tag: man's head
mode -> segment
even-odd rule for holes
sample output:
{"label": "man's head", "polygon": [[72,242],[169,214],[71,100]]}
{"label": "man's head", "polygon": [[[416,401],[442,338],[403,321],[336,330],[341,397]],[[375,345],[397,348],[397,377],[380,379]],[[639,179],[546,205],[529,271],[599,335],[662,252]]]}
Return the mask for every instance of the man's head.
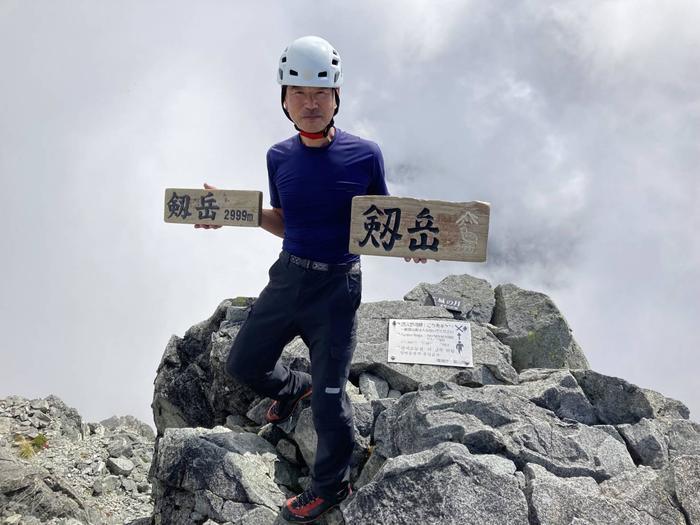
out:
{"label": "man's head", "polygon": [[297,129],[309,133],[322,133],[325,137],[333,124],[333,117],[338,111],[340,102],[339,93],[343,79],[340,56],[330,43],[320,37],[306,36],[296,40],[287,47],[280,58],[277,79],[282,88],[281,98],[283,109],[288,118],[294,122]]}

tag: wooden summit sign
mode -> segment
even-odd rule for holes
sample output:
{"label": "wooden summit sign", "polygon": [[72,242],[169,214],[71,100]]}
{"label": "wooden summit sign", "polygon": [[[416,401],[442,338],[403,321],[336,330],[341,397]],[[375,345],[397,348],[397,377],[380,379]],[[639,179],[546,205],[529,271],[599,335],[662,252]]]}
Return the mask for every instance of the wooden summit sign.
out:
{"label": "wooden summit sign", "polygon": [[367,195],[354,197],[352,203],[349,252],[360,254],[477,262],[484,262],[486,258],[490,207],[488,203],[478,201],[466,202],[453,202],[386,196]]}
{"label": "wooden summit sign", "polygon": [[258,191],[223,190],[166,188],[165,194],[164,221],[170,223],[257,227],[261,225],[262,192]]}

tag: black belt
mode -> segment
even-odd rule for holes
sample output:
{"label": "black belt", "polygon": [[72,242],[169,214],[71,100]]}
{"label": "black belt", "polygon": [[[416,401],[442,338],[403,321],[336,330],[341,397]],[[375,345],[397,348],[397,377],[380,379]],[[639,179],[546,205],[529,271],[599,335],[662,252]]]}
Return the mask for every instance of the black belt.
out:
{"label": "black belt", "polygon": [[361,266],[359,261],[351,263],[340,263],[336,264],[320,262],[298,257],[283,250],[281,255],[286,260],[294,264],[302,267],[308,269],[323,271],[337,272],[358,273],[361,271]]}

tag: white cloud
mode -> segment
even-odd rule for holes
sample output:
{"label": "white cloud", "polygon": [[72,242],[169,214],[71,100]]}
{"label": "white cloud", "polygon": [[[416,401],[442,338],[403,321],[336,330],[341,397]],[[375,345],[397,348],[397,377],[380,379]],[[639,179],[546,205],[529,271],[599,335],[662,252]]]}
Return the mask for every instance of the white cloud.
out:
{"label": "white cloud", "polygon": [[2,352],[1,394],[59,394],[93,420],[126,411],[147,419],[154,371],[168,338],[207,316],[223,297],[257,294],[267,280],[266,269],[280,248],[280,240],[258,230],[195,231],[162,223],[162,190],[168,186],[196,187],[205,181],[221,187],[264,190],[267,204],[266,148],[293,132],[281,109],[274,75],[281,49],[300,34],[318,34],[331,40],[343,57],[346,75],[338,126],[377,141],[383,150],[393,193],[451,200],[485,200],[493,203],[489,262],[483,266],[448,263],[413,265],[389,258],[364,258],[365,300],[400,297],[418,281],[436,281],[450,273],[469,273],[550,293],[563,311],[595,368],[682,399],[696,412],[700,406],[692,375],[700,290],[699,198],[700,66],[697,2],[605,1],[593,2],[417,1],[319,3],[306,0],[290,5],[280,2],[258,5],[177,2],[121,5],[4,3],[0,5],[0,61],[4,66],[0,97],[0,178],[10,193],[2,272],[7,282],[0,313],[6,342]]}

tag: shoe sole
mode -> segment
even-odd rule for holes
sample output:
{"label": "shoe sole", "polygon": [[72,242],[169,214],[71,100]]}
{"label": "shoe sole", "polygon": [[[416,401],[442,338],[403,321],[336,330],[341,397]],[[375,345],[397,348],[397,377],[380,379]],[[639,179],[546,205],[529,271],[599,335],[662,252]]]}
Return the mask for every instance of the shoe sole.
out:
{"label": "shoe sole", "polygon": [[277,424],[282,423],[286,421],[291,418],[294,413],[299,402],[309,397],[312,393],[312,389],[308,389],[310,390],[304,394],[297,399],[294,403],[290,412],[289,415],[282,419],[271,420],[267,418],[267,413],[265,418],[268,423]]}

